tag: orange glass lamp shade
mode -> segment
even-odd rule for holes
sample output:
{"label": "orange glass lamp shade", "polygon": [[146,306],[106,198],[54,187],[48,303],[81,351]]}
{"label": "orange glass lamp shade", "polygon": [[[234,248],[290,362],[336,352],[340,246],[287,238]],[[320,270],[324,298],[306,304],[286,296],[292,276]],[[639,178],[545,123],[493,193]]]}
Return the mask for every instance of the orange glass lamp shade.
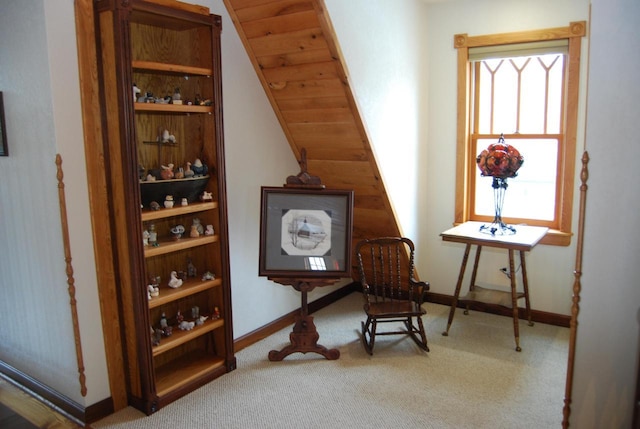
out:
{"label": "orange glass lamp shade", "polygon": [[502,134],[497,143],[491,144],[477,156],[476,162],[481,172],[482,176],[488,176],[502,178],[516,177],[518,170],[524,162],[524,158],[515,147],[506,143]]}
{"label": "orange glass lamp shade", "polygon": [[512,178],[516,176],[517,172],[525,160],[516,148],[506,143],[502,134],[497,143],[492,143],[476,157],[476,162],[482,176],[493,177],[492,187],[494,191],[495,216],[492,223],[480,226],[480,231],[488,233],[492,235],[500,235],[515,234],[516,230],[513,226],[507,225],[502,221],[502,211],[504,204],[504,199],[507,186],[507,178]]}

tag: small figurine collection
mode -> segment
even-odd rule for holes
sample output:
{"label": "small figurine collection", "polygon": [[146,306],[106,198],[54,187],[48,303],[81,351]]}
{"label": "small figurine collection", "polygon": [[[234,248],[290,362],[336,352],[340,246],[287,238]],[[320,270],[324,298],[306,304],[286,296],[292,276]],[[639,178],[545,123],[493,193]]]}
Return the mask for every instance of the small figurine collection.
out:
{"label": "small figurine collection", "polygon": [[[198,278],[198,271],[190,258],[188,258],[186,270],[173,270],[170,272],[169,279],[167,286],[173,289],[177,289],[184,285],[184,281],[188,278]],[[160,290],[161,276],[154,275],[149,278],[149,282],[147,286],[147,295],[149,300],[160,295]],[[201,277],[201,281],[215,280],[215,274],[207,269]]]}
{"label": "small figurine collection", "polygon": [[214,103],[209,99],[202,99],[199,94],[196,94],[193,100],[188,98],[184,99],[180,91],[180,88],[176,88],[172,94],[168,94],[163,97],[155,97],[152,92],[144,92],[134,83],[132,88],[133,92],[133,100],[138,103],[170,104],[183,105],[211,106]]}
{"label": "small figurine collection", "polygon": [[[193,218],[189,233],[189,238],[196,238],[202,236],[210,236],[216,234],[212,224],[206,225],[206,229],[202,224],[199,218]],[[155,224],[152,221],[142,233],[143,246],[159,247],[158,235]],[[178,224],[172,227],[169,230],[175,242],[182,239],[186,231],[185,225]]]}
{"label": "small figurine collection", "polygon": [[[151,334],[152,344],[155,346],[159,345],[162,338],[171,336],[174,328],[181,330],[188,331],[203,324],[208,320],[216,320],[221,317],[219,307],[214,307],[210,315],[201,314],[199,306],[193,306],[191,309],[191,318],[187,321],[180,310],[177,311],[173,319],[168,319],[163,311],[156,327],[151,327]],[[185,271],[179,270],[175,270],[171,271],[169,280],[167,286],[174,289],[180,288],[184,283],[187,278],[196,278],[198,274],[197,270],[191,258],[187,258],[187,266]],[[147,286],[147,294],[149,300],[160,295],[161,276],[152,275]],[[215,275],[210,271],[205,271],[201,278],[202,281],[207,281],[215,279]]]}
{"label": "small figurine collection", "polygon": [[[209,165],[202,159],[198,157],[192,160],[186,160],[181,163],[172,161],[168,162],[149,160],[149,162],[158,164],[150,167],[138,164],[138,177],[141,195],[141,209],[146,208],[155,211],[165,208],[170,209],[177,206],[187,206],[191,203],[213,201],[213,193],[205,189],[212,175],[215,175],[215,167]],[[171,141],[174,136],[161,137],[169,131],[159,131],[158,142],[167,139]]]}
{"label": "small figurine collection", "polygon": [[[193,163],[189,161],[185,162],[183,167],[178,167],[173,163],[163,164],[159,168],[147,170],[141,165],[139,167],[139,179],[144,182],[145,181],[149,182],[163,180],[167,180],[188,179],[206,176],[209,172],[209,168],[200,158],[196,158]],[[168,141],[175,141],[175,138],[172,134],[167,136]],[[164,130],[162,135],[170,133],[168,130]],[[158,137],[158,140],[164,142],[164,137]]]}
{"label": "small figurine collection", "polygon": [[193,306],[191,309],[191,319],[186,321],[184,316],[179,309],[172,320],[173,324],[169,320],[164,312],[161,313],[161,316],[156,327],[152,326],[150,330],[152,343],[155,346],[159,345],[163,337],[170,337],[173,333],[174,326],[183,331],[189,331],[204,324],[208,319],[215,320],[220,319],[221,316],[219,307],[215,306],[211,315],[209,316],[201,315],[199,306]]}

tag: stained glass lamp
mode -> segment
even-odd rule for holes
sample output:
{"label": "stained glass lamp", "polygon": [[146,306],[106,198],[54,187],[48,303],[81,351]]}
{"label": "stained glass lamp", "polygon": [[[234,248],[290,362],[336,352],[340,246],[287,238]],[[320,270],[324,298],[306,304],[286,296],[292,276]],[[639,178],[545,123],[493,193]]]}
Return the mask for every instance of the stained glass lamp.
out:
{"label": "stained glass lamp", "polygon": [[493,177],[492,185],[494,196],[495,216],[492,222],[481,226],[479,231],[493,235],[508,235],[517,233],[515,227],[505,224],[502,219],[502,212],[507,185],[507,179],[515,177],[524,160],[518,150],[514,147],[506,143],[502,134],[497,143],[492,143],[477,156],[476,162],[482,176],[487,177]]}

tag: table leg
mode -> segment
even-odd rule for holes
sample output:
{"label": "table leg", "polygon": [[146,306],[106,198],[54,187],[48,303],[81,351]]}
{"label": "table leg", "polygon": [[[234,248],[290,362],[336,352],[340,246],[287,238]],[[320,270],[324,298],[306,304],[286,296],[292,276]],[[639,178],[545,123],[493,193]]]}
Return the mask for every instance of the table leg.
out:
{"label": "table leg", "polygon": [[516,347],[516,351],[520,352],[521,348],[519,344],[519,319],[517,299],[516,280],[514,261],[514,252],[512,249],[508,249],[509,261],[509,268],[511,288],[512,302],[513,320],[514,332]]}
{"label": "table leg", "polygon": [[[481,245],[477,245],[476,250],[475,258],[471,276],[469,289],[470,291],[474,290],[477,275],[477,271],[479,263],[482,247]],[[469,302],[467,302],[467,304],[465,308],[464,314],[467,315],[469,314]]]}
{"label": "table leg", "polygon": [[525,252],[520,250],[520,257],[522,273],[523,286],[525,301],[527,315],[528,321],[529,326],[533,326],[534,324],[531,319],[531,310],[529,294],[528,283],[528,278],[526,270],[525,259]]}
{"label": "table leg", "polygon": [[441,334],[444,336],[448,336],[448,332],[452,323],[459,296],[468,258],[471,246],[471,244],[466,244],[466,246],[457,282],[456,287],[451,305],[446,331]]}

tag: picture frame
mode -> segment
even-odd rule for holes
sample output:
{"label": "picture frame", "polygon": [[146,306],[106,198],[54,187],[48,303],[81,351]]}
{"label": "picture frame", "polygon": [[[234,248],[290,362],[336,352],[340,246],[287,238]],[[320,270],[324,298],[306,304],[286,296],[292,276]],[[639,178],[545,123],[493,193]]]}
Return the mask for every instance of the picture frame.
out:
{"label": "picture frame", "polygon": [[259,275],[271,278],[340,278],[351,277],[351,253],[353,206],[353,191],[347,190],[310,189],[290,187],[261,187],[260,249],[259,264]]}
{"label": "picture frame", "polygon": [[8,156],[8,147],[6,133],[6,127],[4,111],[3,93],[0,90],[0,156]]}

